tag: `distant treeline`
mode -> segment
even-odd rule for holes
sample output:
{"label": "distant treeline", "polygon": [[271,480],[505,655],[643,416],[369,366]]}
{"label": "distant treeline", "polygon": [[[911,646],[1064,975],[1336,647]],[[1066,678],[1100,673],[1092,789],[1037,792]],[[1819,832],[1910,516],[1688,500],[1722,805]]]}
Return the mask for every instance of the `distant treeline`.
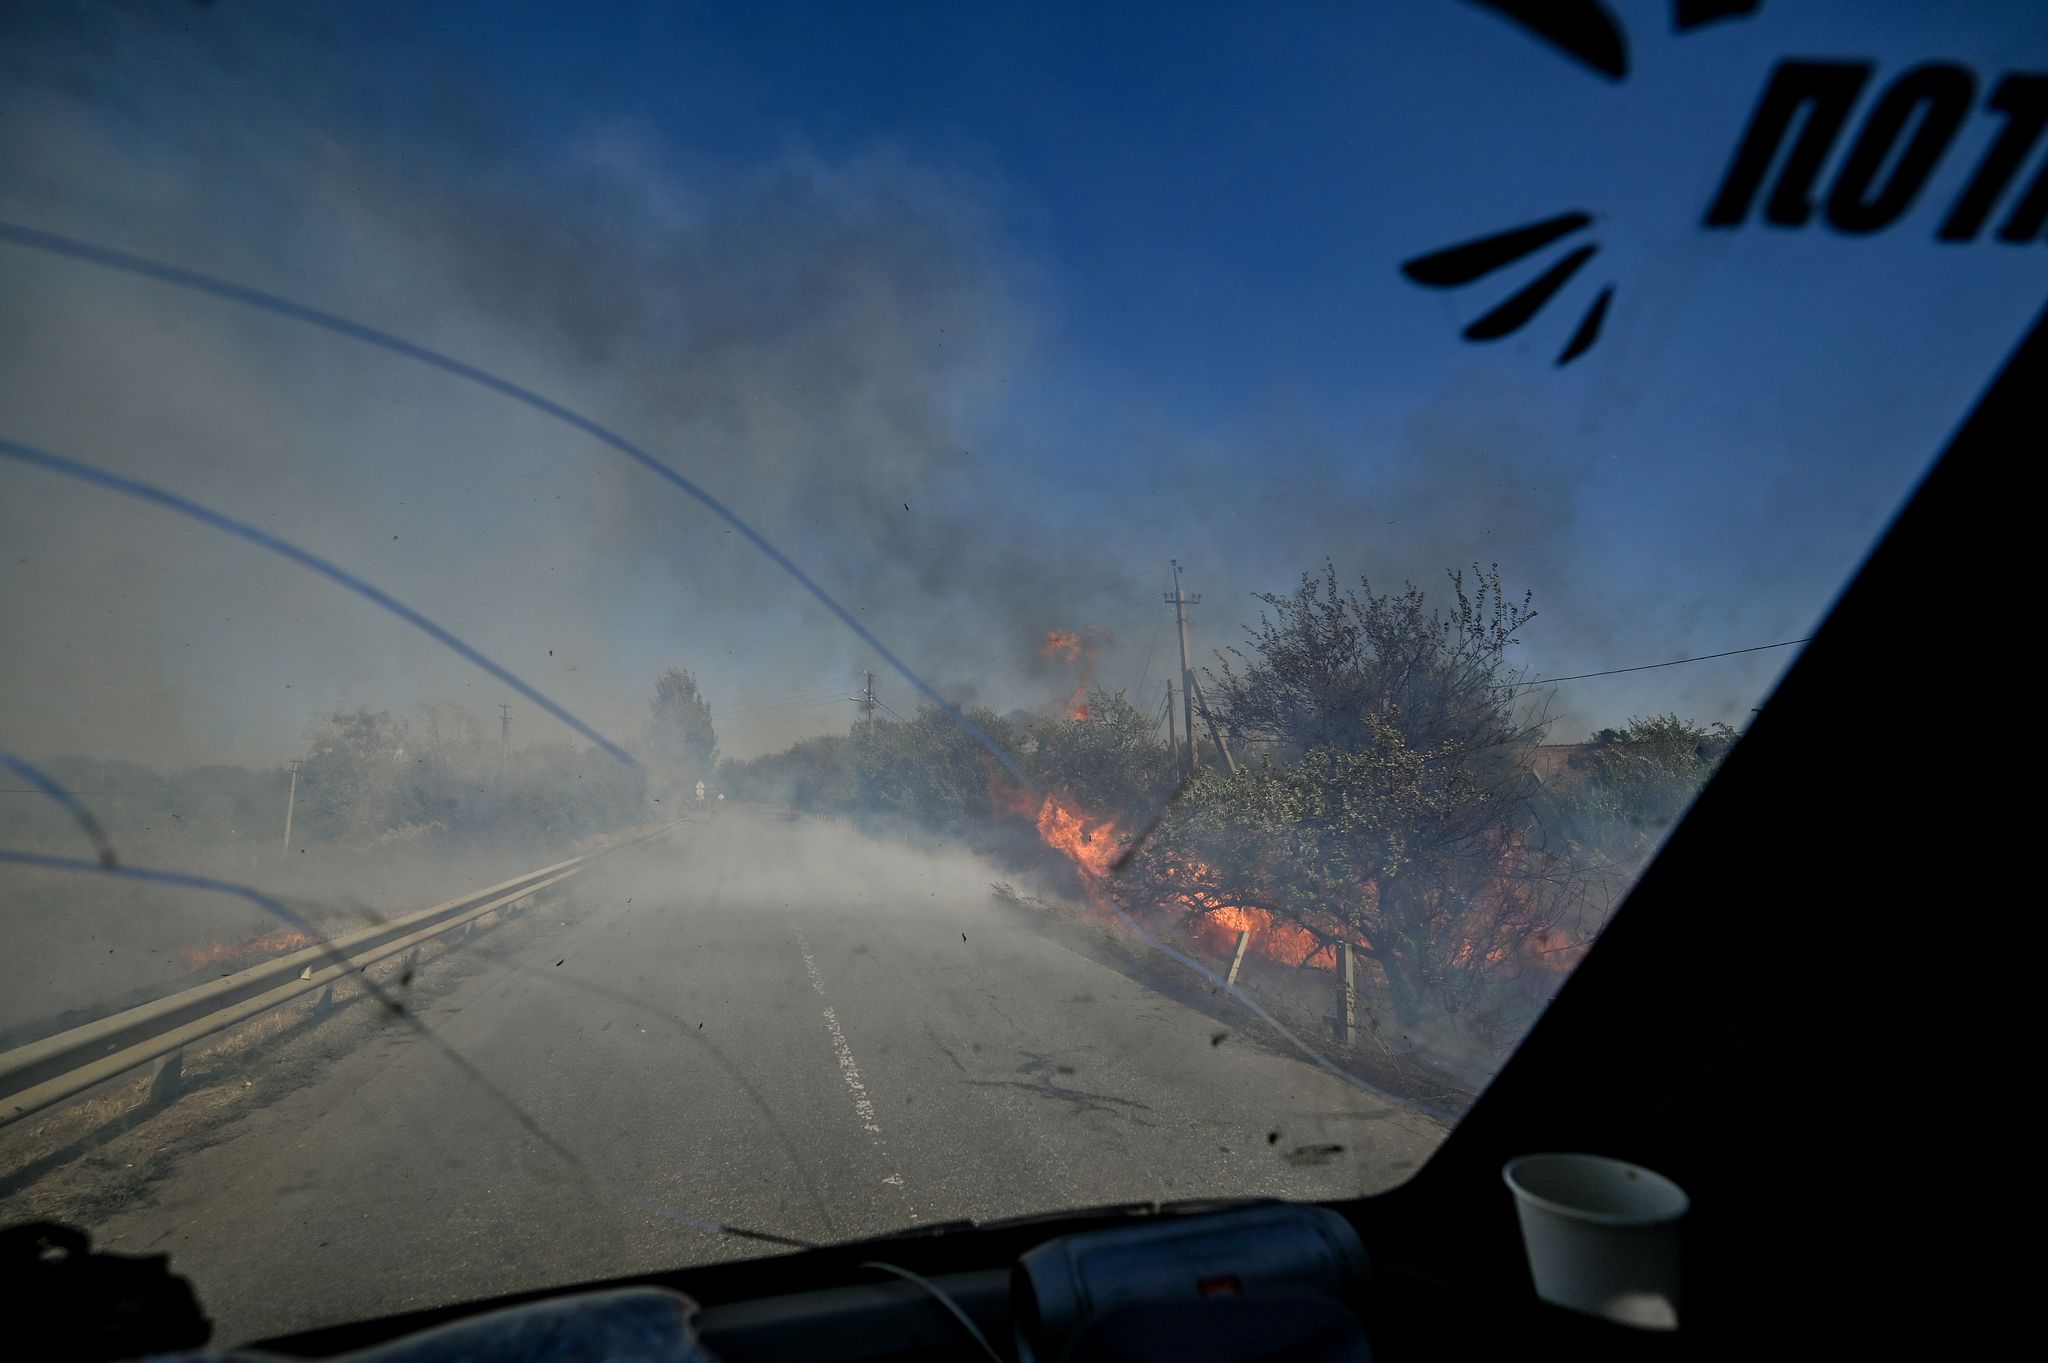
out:
{"label": "distant treeline", "polygon": [[[688,671],[672,670],[658,677],[647,730],[637,746],[639,766],[630,766],[597,748],[561,742],[503,744],[496,716],[481,718],[456,705],[428,705],[400,715],[362,710],[332,713],[318,721],[300,758],[295,797],[289,762],[265,769],[210,764],[167,773],[133,761],[58,757],[39,764],[103,822],[118,851],[130,861],[163,860],[181,847],[267,841],[282,846],[288,798],[291,804],[294,845],[550,847],[659,816],[711,770],[717,748],[708,712]],[[14,793],[0,801],[0,842],[43,849],[75,847],[79,831],[68,810],[38,793]]]}

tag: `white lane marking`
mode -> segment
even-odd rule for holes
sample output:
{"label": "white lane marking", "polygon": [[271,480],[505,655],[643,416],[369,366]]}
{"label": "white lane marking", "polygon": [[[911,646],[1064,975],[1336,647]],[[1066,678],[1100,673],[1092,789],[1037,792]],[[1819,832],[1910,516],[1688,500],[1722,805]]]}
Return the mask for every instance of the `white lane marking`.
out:
{"label": "white lane marking", "polygon": [[[827,1004],[822,1013],[841,1074],[852,1096],[855,1113],[866,1131],[875,1139],[882,1135],[874,1104],[863,1083],[856,1062],[833,1007]],[[797,935],[800,951],[811,983],[821,999],[826,997],[822,979],[806,939],[800,931]],[[904,1185],[900,1174],[893,1173],[881,1181],[900,1187]],[[874,1143],[879,1146],[883,1143],[877,1138]]]}
{"label": "white lane marking", "polygon": [[823,1010],[823,1016],[830,1034],[840,1069],[853,1098],[855,1112],[868,1132],[878,1136],[882,1131],[876,1121],[876,1112],[863,1084],[854,1058],[832,1007],[828,1006]]}

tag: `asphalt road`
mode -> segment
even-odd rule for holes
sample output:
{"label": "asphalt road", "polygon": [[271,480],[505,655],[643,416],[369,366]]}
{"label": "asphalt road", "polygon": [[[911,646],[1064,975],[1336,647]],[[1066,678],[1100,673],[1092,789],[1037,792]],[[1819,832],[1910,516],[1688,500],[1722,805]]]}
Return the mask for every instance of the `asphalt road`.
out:
{"label": "asphalt road", "polygon": [[1349,1196],[1399,1183],[1441,1139],[1438,1124],[1353,1088],[1300,1060],[1218,1033],[1221,1025],[1047,939],[989,898],[992,869],[959,852],[912,852],[816,823],[792,823],[735,809],[573,881],[568,908],[510,952],[479,942],[496,959],[422,1007],[430,1032],[496,1087],[495,1095],[418,1033],[391,1026],[281,1099],[242,1115],[93,1231],[108,1249],[169,1254],[216,1320],[216,1343],[534,1286],[766,1252],[773,1246],[700,1228],[713,1222],[823,1243],[955,1218],[984,1219],[1123,1201],[1232,1195]]}

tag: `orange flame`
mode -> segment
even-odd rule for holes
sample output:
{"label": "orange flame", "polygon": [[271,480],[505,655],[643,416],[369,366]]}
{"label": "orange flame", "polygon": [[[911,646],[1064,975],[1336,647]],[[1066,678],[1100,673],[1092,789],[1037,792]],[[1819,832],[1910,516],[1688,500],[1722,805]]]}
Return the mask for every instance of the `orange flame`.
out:
{"label": "orange flame", "polygon": [[218,943],[205,947],[185,949],[181,954],[188,968],[197,969],[258,955],[279,955],[314,945],[316,940],[297,931],[279,931],[236,943]]}
{"label": "orange flame", "polygon": [[1100,648],[1090,641],[1084,642],[1082,635],[1075,631],[1054,629],[1048,631],[1044,645],[1039,650],[1039,656],[1062,659],[1071,662],[1091,661]]}
{"label": "orange flame", "polygon": [[[1247,954],[1298,968],[1336,969],[1337,948],[1302,925],[1280,919],[1264,908],[1226,903],[1217,895],[1197,887],[1174,895],[1169,902],[1184,913],[1186,925],[1197,941],[1220,954],[1234,953],[1240,933],[1251,932]],[[1174,877],[1197,886],[1211,879],[1211,868],[1197,860],[1174,868]],[[1334,923],[1326,935],[1336,935]]]}
{"label": "orange flame", "polygon": [[1002,814],[1032,819],[1043,842],[1068,856],[1091,882],[1107,877],[1121,851],[1114,820],[1096,820],[1049,794],[1034,808],[1028,792],[1000,787],[991,792]]}
{"label": "orange flame", "polygon": [[1233,953],[1240,933],[1251,932],[1248,953],[1290,966],[1331,969],[1335,966],[1335,947],[1319,942],[1315,936],[1298,925],[1275,920],[1270,912],[1256,908],[1230,905],[1204,911],[1197,905],[1188,925],[1198,941],[1220,954]]}
{"label": "orange flame", "polygon": [[[1203,945],[1220,955],[1234,951],[1239,932],[1252,932],[1247,953],[1294,967],[1335,969],[1336,949],[1305,927],[1277,919],[1267,909],[1226,904],[1215,895],[1194,887],[1209,878],[1209,868],[1197,861],[1175,868],[1175,878],[1186,881],[1192,888],[1171,896],[1157,905],[1183,926]],[[1114,820],[1093,818],[1068,801],[1047,794],[1035,806],[1029,793],[998,784],[990,791],[1000,814],[1032,819],[1043,843],[1068,856],[1082,876],[1090,898],[1101,908],[1109,891],[1107,881],[1123,849]]]}
{"label": "orange flame", "polygon": [[1110,636],[1107,630],[1092,628],[1084,632],[1055,629],[1047,631],[1045,642],[1038,651],[1039,656],[1080,664],[1082,676],[1065,705],[1065,712],[1070,719],[1086,721],[1090,713],[1086,698],[1103,644]]}
{"label": "orange flame", "polygon": [[[1035,803],[1029,793],[992,780],[991,795],[999,814],[1032,819],[1043,842],[1066,855],[1080,872],[1090,901],[1106,913],[1113,911],[1112,894],[1132,912],[1177,925],[1216,956],[1227,958],[1236,951],[1240,934],[1249,933],[1247,955],[1299,969],[1337,970],[1340,945],[1347,940],[1362,952],[1361,968],[1376,972],[1382,969],[1370,940],[1357,927],[1318,915],[1307,923],[1288,921],[1263,908],[1227,902],[1213,887],[1220,881],[1211,867],[1193,858],[1170,864],[1154,874],[1165,881],[1163,898],[1149,908],[1129,905],[1126,896],[1113,890],[1108,880],[1123,849],[1114,819],[1097,819],[1057,796],[1044,796]],[[1551,925],[1517,940],[1511,937],[1468,938],[1454,957],[1454,964],[1498,966],[1512,957],[1528,959],[1547,969],[1566,974],[1586,950],[1565,931]],[[1379,886],[1369,879],[1356,892],[1361,906],[1377,903]],[[1512,887],[1496,884],[1491,894],[1513,901],[1522,897]]]}

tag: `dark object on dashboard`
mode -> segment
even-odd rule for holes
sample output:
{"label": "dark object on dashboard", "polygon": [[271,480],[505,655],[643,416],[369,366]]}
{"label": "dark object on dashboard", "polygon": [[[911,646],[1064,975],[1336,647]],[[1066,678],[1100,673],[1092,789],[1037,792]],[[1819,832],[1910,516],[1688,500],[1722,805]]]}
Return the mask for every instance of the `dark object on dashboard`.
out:
{"label": "dark object on dashboard", "polygon": [[[26,1223],[0,1231],[0,1280],[19,1309],[9,1311],[11,1336],[26,1356],[62,1357],[83,1360],[126,1358],[157,1349],[198,1347],[210,1337],[211,1327],[187,1281],[169,1272],[167,1255],[134,1256],[92,1251],[90,1237],[82,1230],[50,1222]],[[44,1328],[54,1332],[50,1340],[38,1337]]]}
{"label": "dark object on dashboard", "polygon": [[[715,1356],[703,1347],[695,1328],[698,1305],[687,1296],[665,1288],[634,1287],[545,1299],[462,1319],[344,1356],[342,1363],[565,1363],[569,1360],[603,1360],[607,1363],[715,1363]],[[206,1359],[227,1363],[266,1363],[280,1356],[253,1351],[187,1356],[185,1363]]]}
{"label": "dark object on dashboard", "polygon": [[1373,1352],[1358,1316],[1327,1298],[1309,1294],[1276,1294],[1257,1298],[1219,1296],[1191,1302],[1155,1303],[1122,1307],[1092,1320],[1075,1335],[1059,1363],[1252,1363],[1264,1360],[1287,1360],[1291,1363],[1369,1363]]}
{"label": "dark object on dashboard", "polygon": [[[1044,1360],[1092,1358],[1247,1358],[1271,1353],[1255,1346],[1249,1353],[1214,1352],[1227,1341],[1277,1340],[1272,1300],[1325,1303],[1357,1325],[1341,1304],[1357,1296],[1369,1275],[1365,1251],[1348,1221],[1319,1207],[1270,1204],[1196,1218],[1164,1220],[1058,1238],[1022,1254],[1013,1272],[1011,1297],[1021,1355]],[[1321,1311],[1301,1318],[1324,1321],[1302,1340],[1337,1343]],[[1370,1353],[1340,1349],[1328,1354],[1287,1352],[1270,1356],[1365,1357]]]}

